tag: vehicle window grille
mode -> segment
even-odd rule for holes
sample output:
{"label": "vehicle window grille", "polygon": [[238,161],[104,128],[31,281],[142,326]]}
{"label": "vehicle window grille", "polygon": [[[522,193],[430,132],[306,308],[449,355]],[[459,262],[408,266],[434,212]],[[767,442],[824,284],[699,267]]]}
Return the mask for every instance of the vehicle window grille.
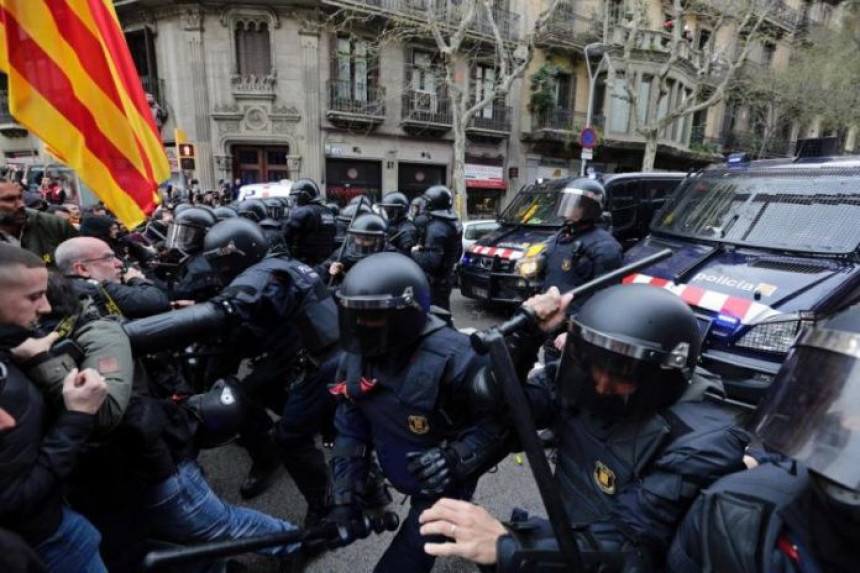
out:
{"label": "vehicle window grille", "polygon": [[830,267],[825,265],[808,262],[800,262],[787,259],[760,259],[751,263],[749,267],[805,274],[816,274],[827,271]]}

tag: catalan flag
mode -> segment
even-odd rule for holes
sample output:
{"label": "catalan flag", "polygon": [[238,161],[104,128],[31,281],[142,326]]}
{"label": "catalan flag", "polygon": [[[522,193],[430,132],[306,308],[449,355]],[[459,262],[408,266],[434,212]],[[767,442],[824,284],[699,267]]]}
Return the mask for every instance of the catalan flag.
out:
{"label": "catalan flag", "polygon": [[134,228],[153,210],[159,201],[157,185],[170,176],[168,161],[111,0],[0,0],[0,68],[8,75],[9,107],[16,120],[45,142],[104,202],[128,228]]}

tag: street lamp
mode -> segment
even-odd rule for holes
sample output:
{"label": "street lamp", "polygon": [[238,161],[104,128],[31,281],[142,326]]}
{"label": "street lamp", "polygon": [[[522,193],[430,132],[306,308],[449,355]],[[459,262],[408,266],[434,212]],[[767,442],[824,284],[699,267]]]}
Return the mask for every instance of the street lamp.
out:
{"label": "street lamp", "polygon": [[[605,62],[606,44],[598,42],[587,44],[583,49],[589,81],[589,92],[586,116],[586,128],[592,127],[593,109],[593,102],[596,83],[596,77],[601,73],[603,64]],[[601,57],[600,61],[593,73],[591,67],[591,61],[589,52],[593,52]],[[582,158],[580,176],[584,178],[586,167],[586,160]]]}

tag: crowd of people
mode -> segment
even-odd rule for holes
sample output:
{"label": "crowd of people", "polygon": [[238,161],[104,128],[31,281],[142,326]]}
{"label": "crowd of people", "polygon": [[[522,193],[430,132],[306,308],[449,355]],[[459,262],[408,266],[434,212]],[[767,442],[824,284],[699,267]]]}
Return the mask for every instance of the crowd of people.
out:
{"label": "crowd of people", "polygon": [[[479,479],[519,445],[511,414],[488,357],[474,351],[449,314],[454,267],[462,255],[461,230],[450,189],[434,185],[413,202],[399,191],[385,194],[377,204],[362,195],[342,207],[325,203],[316,182],[302,178],[292,184],[289,198],[236,200],[235,183],[210,194],[165,194],[163,203],[140,228],[127,230],[101,206],[62,215],[28,207],[20,184],[0,182],[0,548],[0,569],[11,571],[136,571],[155,544],[188,544],[280,533],[332,523],[348,526],[391,503],[390,487],[410,497],[410,510],[374,570],[382,572],[430,571],[437,556],[456,555],[505,572],[575,569],[555,535],[573,538],[583,568],[608,570],[745,571],[847,570],[859,555],[851,539],[860,539],[860,382],[855,373],[860,339],[860,311],[851,309],[802,336],[759,413],[754,435],[738,425],[736,417],[704,397],[711,380],[695,375],[701,340],[694,312],[673,293],[648,285],[615,285],[575,302],[564,291],[621,265],[621,249],[600,222],[605,195],[594,180],[574,180],[561,203],[567,222],[547,248],[545,291],[526,302],[538,321],[506,341],[538,427],[555,430],[555,480],[572,528],[555,533],[546,521],[517,510],[505,524],[470,502]],[[210,486],[196,459],[200,451],[234,441],[247,450],[253,464],[239,491],[246,500],[265,492],[283,465],[308,506],[301,525],[224,501]],[[279,544],[261,551],[296,571],[328,544],[324,542]],[[330,464],[320,444],[332,444]]]}

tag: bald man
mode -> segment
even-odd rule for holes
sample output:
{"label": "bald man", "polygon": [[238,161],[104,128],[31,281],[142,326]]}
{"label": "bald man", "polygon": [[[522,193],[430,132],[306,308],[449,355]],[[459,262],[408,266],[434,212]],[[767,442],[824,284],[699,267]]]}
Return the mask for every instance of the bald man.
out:
{"label": "bald man", "polygon": [[56,266],[71,280],[78,295],[90,296],[98,306],[101,316],[117,315],[132,319],[145,317],[170,310],[170,303],[166,294],[146,279],[140,271],[132,267],[126,269],[109,245],[100,239],[92,237],[78,237],[64,241],[58,246],[55,253]]}
{"label": "bald man", "polygon": [[49,312],[51,308],[45,296],[47,285],[47,271],[41,259],[30,251],[0,243],[0,409],[0,526],[19,534],[37,552],[47,571],[106,571],[98,551],[100,539],[98,531],[84,518],[63,504],[62,483],[71,473],[94,425],[94,415],[104,401],[107,389],[103,379],[95,370],[73,371],[64,378],[62,393],[63,409],[52,424],[47,423],[46,409],[40,392],[17,365],[23,348],[30,354],[49,348],[56,335],[35,340],[33,330],[40,317]]}

